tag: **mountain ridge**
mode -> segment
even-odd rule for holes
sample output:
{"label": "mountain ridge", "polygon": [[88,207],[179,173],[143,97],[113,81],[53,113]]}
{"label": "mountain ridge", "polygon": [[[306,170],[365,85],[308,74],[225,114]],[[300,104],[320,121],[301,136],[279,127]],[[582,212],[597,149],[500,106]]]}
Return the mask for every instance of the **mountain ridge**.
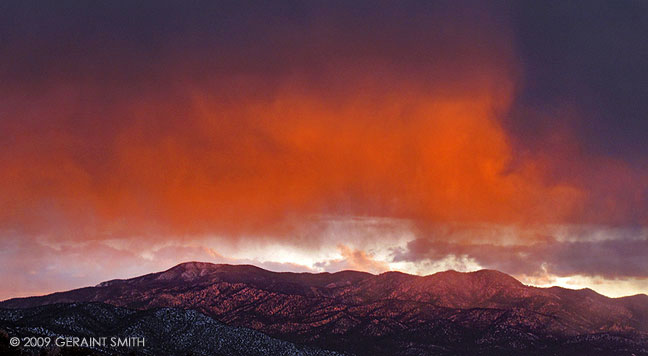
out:
{"label": "mountain ridge", "polygon": [[16,297],[0,301],[0,304],[16,300],[46,297],[72,291],[81,290],[88,288],[105,287],[118,283],[127,283],[153,277],[167,274],[181,270],[186,273],[188,268],[195,271],[196,266],[201,266],[204,274],[207,268],[211,268],[213,272],[227,272],[233,269],[245,269],[249,271],[258,271],[264,273],[270,273],[276,275],[309,276],[331,277],[350,274],[368,277],[375,277],[385,275],[402,275],[415,278],[436,278],[450,274],[467,276],[485,274],[499,275],[507,279],[513,284],[541,290],[547,290],[556,289],[572,291],[576,291],[589,290],[598,295],[605,298],[616,300],[627,298],[639,297],[648,299],[648,294],[642,293],[632,295],[617,297],[609,297],[599,293],[589,288],[574,289],[557,286],[545,287],[538,287],[526,285],[513,277],[503,272],[491,269],[483,269],[475,271],[466,272],[462,272],[451,269],[426,275],[420,275],[410,274],[399,271],[388,271],[378,274],[374,274],[367,272],[351,270],[343,270],[335,272],[276,272],[267,270],[253,265],[247,264],[234,265],[232,264],[216,264],[208,262],[189,261],[178,264],[164,271],[150,273],[139,276],[128,278],[107,280],[99,283],[93,286],[81,287],[66,291],[60,291],[36,296]]}
{"label": "mountain ridge", "polygon": [[[574,290],[557,287],[543,288],[527,286],[507,274],[492,270],[469,272],[445,271],[426,276],[419,276],[398,272],[375,274],[353,271],[314,273],[273,272],[249,265],[220,265],[190,261],[159,272],[128,279],[107,281],[95,287],[89,287],[37,297],[11,299],[0,303],[0,308],[24,308],[57,303],[98,302],[140,310],[162,307],[190,309],[200,312],[228,325],[250,328],[283,340],[320,348],[363,355],[400,355],[399,350],[417,350],[418,354],[434,354],[439,347],[459,353],[457,347],[486,347],[520,352],[541,347],[554,347],[570,340],[594,340],[613,349],[610,354],[618,354],[619,347],[627,342],[648,345],[648,296],[610,298],[589,290]],[[604,341],[608,338],[621,341],[616,347]]]}

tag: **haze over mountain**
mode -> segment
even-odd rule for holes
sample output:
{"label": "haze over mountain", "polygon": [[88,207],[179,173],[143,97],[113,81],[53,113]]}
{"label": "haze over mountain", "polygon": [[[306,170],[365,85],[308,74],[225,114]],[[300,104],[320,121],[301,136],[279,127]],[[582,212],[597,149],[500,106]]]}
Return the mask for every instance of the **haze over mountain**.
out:
{"label": "haze over mountain", "polygon": [[593,352],[612,355],[648,354],[648,296],[642,295],[620,298],[608,298],[588,289],[572,290],[557,287],[539,288],[526,286],[510,276],[497,271],[487,270],[465,273],[449,271],[421,277],[393,271],[376,275],[364,272],[346,271],[335,273],[278,273],[247,265],[218,265],[207,263],[191,262],[181,264],[165,271],[124,280],[111,280],[89,287],[37,297],[11,299],[0,303],[1,308],[28,308],[59,303],[100,302],[128,308],[145,310],[163,307],[171,307],[196,310],[228,325],[254,329],[276,338],[307,345],[361,355],[461,354],[479,351],[483,354],[587,354]]}

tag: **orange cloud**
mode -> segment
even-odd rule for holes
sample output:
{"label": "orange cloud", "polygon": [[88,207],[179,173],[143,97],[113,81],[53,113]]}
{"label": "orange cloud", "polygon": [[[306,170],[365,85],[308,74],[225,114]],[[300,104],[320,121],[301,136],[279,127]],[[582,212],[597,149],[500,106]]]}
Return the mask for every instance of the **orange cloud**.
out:
{"label": "orange cloud", "polygon": [[379,273],[387,271],[390,269],[387,263],[375,260],[371,255],[363,251],[352,249],[344,245],[338,246],[343,258],[343,261],[346,265],[348,269],[364,271],[368,271],[374,273]]}
{"label": "orange cloud", "polygon": [[56,224],[91,222],[90,228],[100,232],[139,234],[160,231],[173,234],[238,233],[290,228],[291,220],[320,213],[393,216],[433,222],[452,221],[515,223],[556,222],[569,216],[581,204],[583,193],[575,186],[545,183],[541,166],[529,161],[511,171],[512,147],[496,116],[510,104],[512,81],[495,73],[493,77],[466,84],[463,90],[443,90],[443,82],[431,93],[413,83],[392,78],[392,90],[386,91],[360,81],[345,99],[321,97],[299,81],[277,91],[271,100],[236,96],[228,100],[195,91],[186,101],[144,102],[121,108],[121,114],[131,117],[114,136],[104,138],[102,162],[85,162],[77,157],[93,142],[61,132],[16,137],[16,146],[2,156],[6,168],[2,171],[4,207],[0,214],[5,220],[24,219],[19,226],[47,225],[48,214],[59,214]]}

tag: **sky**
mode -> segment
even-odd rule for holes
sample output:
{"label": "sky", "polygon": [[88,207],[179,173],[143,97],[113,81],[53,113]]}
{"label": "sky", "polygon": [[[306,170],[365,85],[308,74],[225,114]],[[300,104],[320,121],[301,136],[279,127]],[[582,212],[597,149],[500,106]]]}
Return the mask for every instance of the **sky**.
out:
{"label": "sky", "polygon": [[395,270],[424,275],[444,270],[498,269],[532,285],[589,288],[612,297],[648,292],[648,40],[648,3],[641,1],[281,1],[4,1],[0,3],[0,254],[0,299],[48,293],[159,271],[185,261],[252,264],[275,271],[319,272],[352,269],[378,273]]}

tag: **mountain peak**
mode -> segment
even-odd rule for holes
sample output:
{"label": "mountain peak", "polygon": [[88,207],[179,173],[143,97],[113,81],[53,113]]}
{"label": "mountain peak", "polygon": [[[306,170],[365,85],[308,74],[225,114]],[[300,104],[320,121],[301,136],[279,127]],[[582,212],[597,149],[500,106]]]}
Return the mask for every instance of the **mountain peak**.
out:
{"label": "mountain peak", "polygon": [[440,284],[452,284],[461,285],[465,288],[472,286],[486,286],[519,287],[525,287],[522,283],[513,277],[505,273],[499,271],[486,269],[469,272],[459,272],[455,270],[448,270],[423,277]]}
{"label": "mountain peak", "polygon": [[468,273],[481,278],[483,278],[491,282],[495,282],[502,285],[517,286],[523,286],[523,284],[515,278],[510,275],[496,270],[488,269],[484,269]]}
{"label": "mountain peak", "polygon": [[200,270],[212,268],[219,266],[220,265],[212,263],[208,262],[191,261],[187,262],[181,263],[169,269],[171,270],[175,269],[192,270]]}
{"label": "mountain peak", "polygon": [[204,276],[217,269],[219,265],[203,262],[185,262],[177,265],[159,274],[156,278],[156,280],[174,280],[179,279],[185,281],[191,281],[203,276]]}
{"label": "mountain peak", "polygon": [[215,264],[207,262],[199,262],[193,261],[179,264],[169,269],[158,274],[155,280],[166,281],[172,280],[189,281],[193,281],[216,273],[233,274],[237,275],[244,274],[253,274],[251,275],[274,273],[252,265],[245,265]]}

